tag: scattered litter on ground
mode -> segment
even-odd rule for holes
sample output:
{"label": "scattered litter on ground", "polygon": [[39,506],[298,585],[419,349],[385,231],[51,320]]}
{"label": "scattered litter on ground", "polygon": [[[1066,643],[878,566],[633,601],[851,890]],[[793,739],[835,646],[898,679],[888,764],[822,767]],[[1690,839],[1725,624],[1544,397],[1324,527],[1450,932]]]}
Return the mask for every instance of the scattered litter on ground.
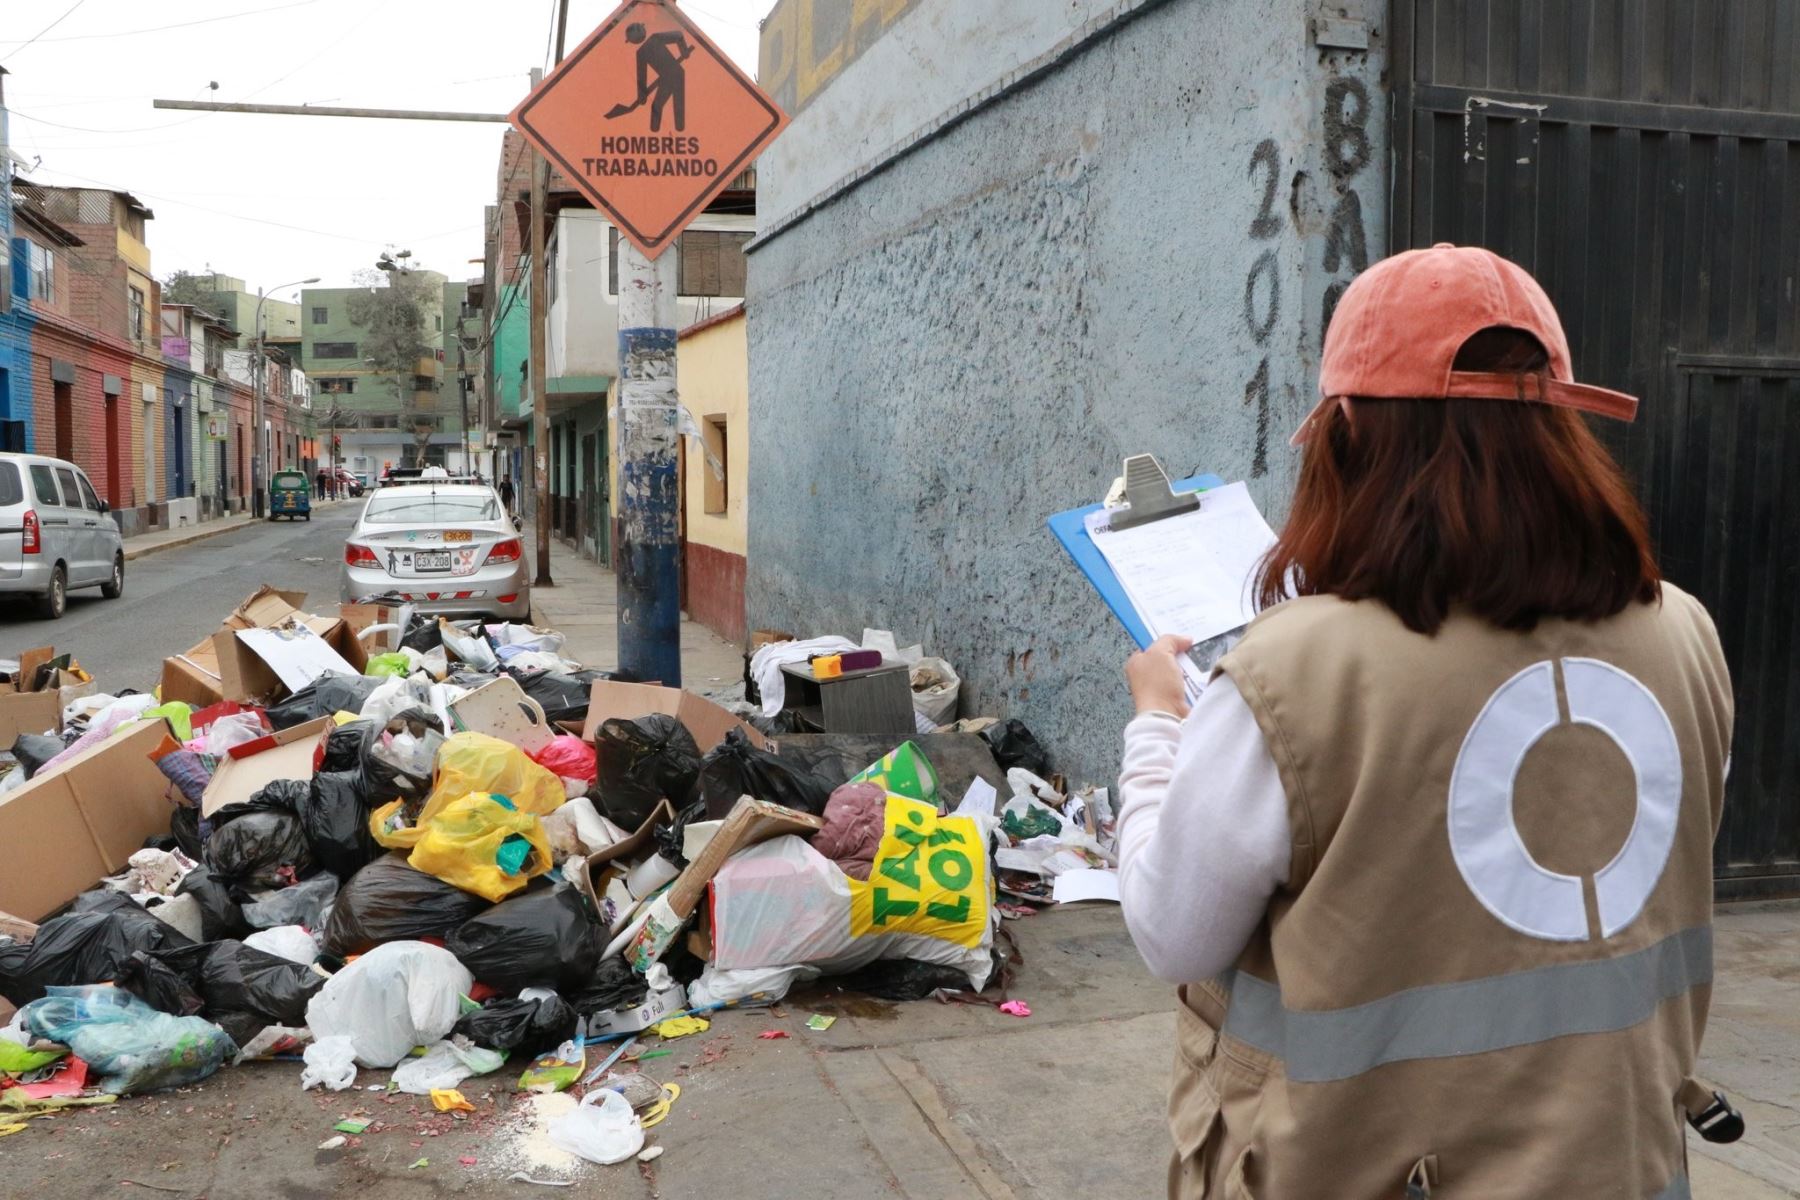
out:
{"label": "scattered litter on ground", "polygon": [[[483,1149],[456,1162],[494,1178],[564,1188],[598,1165],[658,1159],[643,1131],[669,1119],[682,1085],[652,1078],[641,1064],[676,1055],[669,1072],[693,1084],[728,1056],[735,1010],[770,1008],[794,985],[816,980],[884,1003],[832,1011],[879,1020],[893,1002],[936,996],[1029,1016],[1025,1003],[979,996],[1009,973],[1001,920],[1028,917],[1050,902],[1116,896],[1114,814],[1106,788],[1071,790],[1020,721],[956,717],[964,681],[952,664],[879,630],[807,641],[757,634],[744,697],[641,684],[567,660],[562,634],[519,624],[428,618],[376,601],[313,615],[302,596],[260,588],[203,641],[166,659],[156,694],[104,694],[71,657],[45,648],[0,665],[0,691],[43,693],[0,768],[7,812],[31,795],[73,849],[36,876],[0,876],[0,1012],[21,1011],[0,1034],[0,1137],[32,1132],[31,1118],[194,1083],[251,1059],[293,1064],[302,1088],[352,1089],[359,1069],[393,1070],[338,1119],[319,1151],[360,1151],[365,1136],[411,1131],[413,1152],[458,1129],[480,1131]],[[876,737],[828,728],[817,697],[854,679],[895,681],[907,736]],[[464,1080],[506,1071],[498,1091],[464,1093]],[[824,1033],[839,1016],[813,1012],[804,1027]],[[760,1027],[756,1041],[791,1040],[788,1028]],[[253,1127],[258,1114],[234,1113],[230,1129]],[[682,1048],[639,1048],[651,1033]]]}

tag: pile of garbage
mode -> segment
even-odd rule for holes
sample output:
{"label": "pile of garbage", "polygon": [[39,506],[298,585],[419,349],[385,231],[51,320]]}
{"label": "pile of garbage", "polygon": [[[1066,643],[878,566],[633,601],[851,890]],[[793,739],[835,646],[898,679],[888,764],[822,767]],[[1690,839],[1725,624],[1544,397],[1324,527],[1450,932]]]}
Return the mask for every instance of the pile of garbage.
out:
{"label": "pile of garbage", "polygon": [[[955,672],[927,662],[919,735],[900,741],[788,733],[754,703],[730,709],[689,692],[634,681],[566,659],[562,634],[525,625],[429,620],[375,606],[347,606],[333,619],[302,612],[300,597],[264,588],[240,605],[213,638],[166,662],[160,694],[72,695],[52,731],[18,733],[0,795],[0,1117],[81,1105],[187,1084],[253,1059],[298,1059],[303,1088],[349,1089],[362,1069],[393,1069],[392,1086],[454,1111],[462,1081],[516,1064],[521,1090],[583,1095],[549,1130],[557,1145],[590,1161],[619,1162],[643,1149],[643,1126],[679,1092],[617,1062],[639,1036],[681,1037],[726,1009],[770,1004],[812,979],[898,1001],[940,994],[1007,1004],[1003,916],[1025,915],[1018,902],[1103,897],[1113,857],[1111,808],[1103,788],[1067,795],[1031,734],[1016,721],[955,723]],[[33,870],[7,870],[6,847],[23,839],[39,847]]]}

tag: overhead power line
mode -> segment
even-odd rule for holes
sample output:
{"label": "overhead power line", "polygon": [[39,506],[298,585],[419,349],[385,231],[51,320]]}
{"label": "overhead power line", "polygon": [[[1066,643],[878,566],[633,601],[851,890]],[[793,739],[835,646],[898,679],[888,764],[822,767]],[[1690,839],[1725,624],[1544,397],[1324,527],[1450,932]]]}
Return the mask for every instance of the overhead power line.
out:
{"label": "overhead power line", "polygon": [[104,39],[120,37],[147,35],[247,17],[259,16],[294,8],[314,5],[320,0],[294,0],[294,2],[267,8],[245,11],[133,30],[113,30],[84,34],[66,35],[62,37],[42,39],[47,43],[59,43],[71,41]]}
{"label": "overhead power line", "polygon": [[39,40],[82,6],[87,0],[75,0],[77,1],[55,19],[12,52],[12,58]]}

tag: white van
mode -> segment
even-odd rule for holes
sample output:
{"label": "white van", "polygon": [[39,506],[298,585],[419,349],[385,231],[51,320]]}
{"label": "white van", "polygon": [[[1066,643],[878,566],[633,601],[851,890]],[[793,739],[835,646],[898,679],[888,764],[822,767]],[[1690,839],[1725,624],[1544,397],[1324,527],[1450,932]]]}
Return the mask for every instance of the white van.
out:
{"label": "white van", "polygon": [[124,584],[124,553],[119,527],[81,469],[64,460],[34,454],[0,453],[0,596],[25,594],[37,597],[41,617],[58,620],[65,612],[69,589],[98,586],[108,600],[120,597]]}

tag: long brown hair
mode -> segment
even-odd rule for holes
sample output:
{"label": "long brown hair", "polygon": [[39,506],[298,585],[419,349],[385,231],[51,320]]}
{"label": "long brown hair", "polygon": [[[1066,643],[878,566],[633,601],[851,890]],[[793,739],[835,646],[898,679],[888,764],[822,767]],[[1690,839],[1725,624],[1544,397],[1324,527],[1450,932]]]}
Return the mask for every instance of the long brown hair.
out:
{"label": "long brown hair", "polygon": [[[1546,616],[1596,621],[1660,596],[1661,578],[1650,547],[1645,516],[1620,468],[1576,411],[1537,403],[1483,399],[1353,399],[1351,417],[1334,404],[1320,414],[1306,448],[1289,520],[1259,570],[1255,588],[1260,608],[1296,595],[1325,594],[1382,601],[1412,630],[1432,635],[1457,604],[1505,629],[1528,630]],[[1488,330],[1471,337],[1456,360],[1456,370],[1536,373],[1547,361],[1535,338],[1512,330]]]}

